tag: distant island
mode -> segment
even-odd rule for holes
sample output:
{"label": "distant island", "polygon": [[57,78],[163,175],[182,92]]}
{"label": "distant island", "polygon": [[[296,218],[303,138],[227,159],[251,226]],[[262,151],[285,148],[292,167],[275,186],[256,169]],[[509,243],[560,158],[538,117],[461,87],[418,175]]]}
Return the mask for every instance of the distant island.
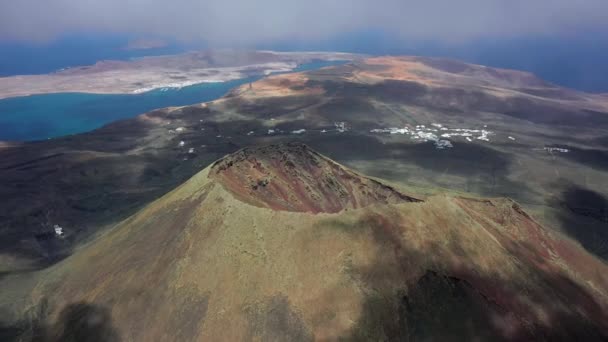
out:
{"label": "distant island", "polygon": [[127,45],[122,49],[127,50],[143,50],[163,48],[169,45],[166,40],[158,39],[149,39],[144,38],[140,39],[130,40]]}
{"label": "distant island", "polygon": [[0,78],[0,99],[38,94],[72,92],[107,94],[119,94],[140,93],[156,89],[169,88],[179,88],[195,84],[210,82],[223,82],[253,76],[290,71],[301,64],[315,61],[354,60],[363,57],[357,54],[330,52],[289,52],[255,51],[212,50],[174,55],[141,58],[130,61],[101,61],[93,65],[68,68],[50,74],[13,76]]}

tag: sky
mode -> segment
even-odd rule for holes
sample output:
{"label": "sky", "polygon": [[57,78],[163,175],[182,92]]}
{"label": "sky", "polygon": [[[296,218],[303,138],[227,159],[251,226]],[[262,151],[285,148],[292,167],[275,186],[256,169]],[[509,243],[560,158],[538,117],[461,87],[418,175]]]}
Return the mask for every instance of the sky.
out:
{"label": "sky", "polygon": [[315,50],[357,52],[371,54],[441,56],[492,66],[530,71],[551,82],[585,91],[608,92],[608,20],[604,19],[608,11],[608,0],[0,0],[0,76],[45,73],[71,66],[92,64],[101,59],[126,59],[139,56],[137,51],[123,52],[128,40],[140,38],[160,38],[170,43],[165,49],[141,52],[148,54],[163,54],[205,48],[260,48],[280,50]]}
{"label": "sky", "polygon": [[185,41],[202,41],[212,44],[243,46],[278,40],[317,40],[363,30],[381,30],[402,39],[429,40],[455,44],[488,37],[498,39],[534,35],[554,36],[575,34],[581,32],[608,32],[608,20],[604,19],[608,10],[608,1],[602,0],[298,0],[86,0],[0,0],[0,41],[47,42],[66,34],[85,31],[126,33],[153,36],[162,36]]}

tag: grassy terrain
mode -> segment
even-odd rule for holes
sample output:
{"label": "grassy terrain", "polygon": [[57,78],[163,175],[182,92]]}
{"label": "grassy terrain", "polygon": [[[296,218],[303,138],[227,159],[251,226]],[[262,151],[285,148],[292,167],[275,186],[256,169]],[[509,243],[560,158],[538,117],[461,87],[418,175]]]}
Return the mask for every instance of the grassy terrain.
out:
{"label": "grassy terrain", "polygon": [[229,180],[209,178],[214,168],[203,171],[64,260],[42,272],[28,296],[24,319],[11,325],[11,331],[56,340],[97,336],[111,342],[119,339],[180,341],[187,340],[341,340],[465,339],[500,340],[554,338],[598,340],[605,335],[608,286],[604,264],[568,240],[539,226],[510,200],[485,200],[445,195],[429,195],[423,202],[381,203],[331,214],[269,209],[250,205],[238,199],[226,189]]}
{"label": "grassy terrain", "polygon": [[[414,73],[423,66],[386,67],[394,62],[345,65],[299,74],[277,76],[234,90],[225,98],[205,105],[159,110],[132,120],[121,121],[89,133],[41,142],[5,146],[0,149],[0,170],[3,181],[0,185],[0,230],[3,252],[30,261],[32,267],[61,259],[80,241],[104,226],[113,224],[187,179],[217,159],[242,147],[280,141],[302,141],[334,159],[366,174],[406,186],[472,193],[483,196],[514,198],[551,227],[568,233],[599,256],[606,258],[606,249],[589,243],[594,240],[607,241],[604,200],[590,206],[572,194],[586,193],[605,200],[608,193],[605,173],[608,163],[606,126],[601,123],[606,114],[598,110],[605,102],[601,98],[540,83],[533,79],[522,85],[521,75],[495,77],[487,71],[472,73],[477,66],[462,68],[464,74],[447,74],[441,69],[426,69],[425,79]],[[373,128],[427,125],[438,122],[449,127],[479,129],[484,127],[493,132],[490,142],[453,138],[453,149],[436,150],[432,143],[413,142],[408,136],[369,133]],[[65,228],[66,239],[49,243],[36,237],[49,231],[56,223]],[[333,132],[335,121],[345,121],[350,131],[343,133]],[[545,146],[566,146],[570,153],[548,153]],[[306,128],[306,134],[296,135],[289,132]],[[13,262],[1,267],[10,272]],[[268,129],[276,130],[275,134],[267,134]]]}
{"label": "grassy terrain", "polygon": [[[222,99],[202,105],[162,109],[85,134],[32,143],[0,145],[0,279],[3,285],[2,311],[21,312],[24,307],[13,299],[37,302],[57,290],[55,311],[68,304],[84,304],[71,309],[102,316],[115,303],[138,297],[132,307],[163,316],[147,317],[135,331],[127,317],[134,311],[111,312],[120,326],[105,329],[147,334],[163,331],[201,331],[201,327],[161,326],[148,328],[145,322],[158,321],[177,314],[168,304],[194,301],[205,313],[191,309],[193,314],[205,317],[205,334],[228,329],[220,315],[238,316],[233,337],[272,338],[265,331],[278,320],[291,336],[331,336],[373,339],[386,330],[399,331],[400,322],[382,329],[374,319],[379,301],[396,310],[385,314],[394,317],[403,307],[385,298],[397,298],[413,284],[427,284],[441,293],[447,287],[461,294],[481,285],[457,272],[441,273],[452,258],[500,273],[506,283],[527,288],[527,277],[542,290],[552,282],[568,296],[590,290],[571,290],[580,286],[578,271],[589,275],[586,263],[597,269],[606,266],[569,244],[568,250],[577,250],[566,271],[538,272],[539,265],[527,265],[532,256],[504,241],[486,240],[488,225],[469,237],[477,216],[459,211],[457,198],[510,197],[548,229],[566,234],[599,259],[608,259],[607,209],[608,205],[608,155],[605,98],[560,88],[506,71],[493,73],[474,65],[459,72],[416,64],[404,66],[394,61],[358,63],[294,75],[275,76],[235,90]],[[344,275],[312,280],[307,286],[281,285],[288,269],[301,268],[296,278],[374,264],[377,251],[388,248],[386,238],[378,248],[372,224],[349,211],[330,218],[328,225],[352,231],[364,226],[365,238],[332,228],[332,233],[312,231],[327,214],[313,215],[271,211],[245,205],[218,186],[205,187],[208,181],[198,173],[216,160],[243,147],[290,141],[302,142],[343,165],[403,190],[407,194],[427,200],[423,206],[393,205],[379,211],[392,222],[418,217],[422,221],[394,230],[411,229],[412,275],[387,279],[391,287],[348,287],[343,311],[305,311],[304,304],[314,308],[333,297],[340,298],[342,289],[325,295],[313,287],[344,283]],[[370,133],[370,129],[424,125],[439,123],[447,127],[491,130],[490,142],[452,138],[453,148],[440,150],[431,142],[414,141],[407,135]],[[152,298],[137,296],[137,286],[158,280],[169,284],[157,290],[158,310],[142,309]],[[218,296],[219,290],[258,294],[257,299],[244,298],[214,306],[212,296]],[[383,274],[404,267],[392,258],[387,266],[373,267],[363,279],[383,279]],[[594,292],[575,297],[590,310],[606,295]],[[207,192],[205,199],[175,203],[174,196],[187,198],[200,191]],[[416,236],[428,230],[442,240],[431,243]],[[208,287],[195,287],[204,272],[213,273]],[[414,295],[414,303],[426,303],[426,285]],[[186,271],[177,272],[172,260],[188,259]],[[438,262],[427,253],[435,248],[447,248]],[[351,263],[340,251],[366,253]],[[55,223],[63,227],[66,235],[58,239],[51,234]],[[308,245],[315,254],[286,254],[290,248],[298,251]],[[43,271],[45,287],[36,287],[37,297],[29,296]],[[194,176],[188,184],[159,201],[152,202]],[[62,277],[73,270],[79,275],[61,287]],[[143,265],[132,260],[150,262],[149,274],[137,275]],[[83,303],[68,303],[68,294],[78,293]],[[496,209],[478,209],[482,218],[496,214]],[[348,131],[336,132],[335,121],[346,122]],[[282,246],[281,251],[264,252],[266,244]],[[569,153],[549,152],[545,147],[567,148]],[[114,259],[100,258],[99,268],[90,263],[105,253]],[[543,248],[545,242],[532,240],[531,248]],[[496,200],[505,211],[512,212],[506,201]],[[512,259],[513,253],[524,259],[525,267]],[[277,259],[290,261],[278,266],[267,262]],[[314,264],[331,256],[334,264]],[[271,318],[277,310],[290,319]],[[219,247],[207,246],[216,239],[224,239]],[[551,311],[555,320],[564,319],[559,311]],[[169,232],[180,228],[176,241]],[[233,280],[238,287],[222,289]],[[321,242],[329,245],[321,250],[314,249]],[[465,303],[481,301],[473,295]],[[259,236],[276,238],[263,243]],[[525,242],[532,237],[515,234]],[[156,255],[166,247],[169,255]],[[112,273],[115,281],[102,281]],[[359,320],[361,314],[369,311],[369,317]],[[110,292],[126,297],[113,299]],[[121,266],[133,271],[122,274]],[[350,322],[361,322],[359,330]],[[222,312],[221,305],[234,310]],[[243,279],[255,279],[252,286]],[[226,267],[234,273],[223,275]]]}

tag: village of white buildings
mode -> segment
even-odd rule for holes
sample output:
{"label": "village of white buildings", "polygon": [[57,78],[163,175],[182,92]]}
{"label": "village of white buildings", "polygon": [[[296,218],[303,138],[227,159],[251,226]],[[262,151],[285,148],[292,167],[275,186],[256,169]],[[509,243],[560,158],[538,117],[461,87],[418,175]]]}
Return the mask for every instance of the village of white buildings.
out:
{"label": "village of white buildings", "polygon": [[405,127],[401,128],[394,128],[396,127],[387,128],[373,129],[369,132],[379,134],[383,133],[409,135],[412,140],[424,142],[433,141],[437,149],[443,149],[453,147],[452,141],[447,139],[458,137],[462,138],[468,142],[473,142],[473,140],[477,140],[486,142],[490,142],[489,136],[494,134],[492,131],[486,130],[487,126],[482,129],[456,128],[450,128],[438,123],[433,123],[428,126],[424,125],[417,125],[412,128]]}
{"label": "village of white buildings", "polygon": [[[426,142],[433,142],[436,148],[442,150],[454,147],[454,140],[457,139],[461,142],[472,143],[476,141],[478,142],[487,143],[491,142],[490,137],[497,135],[485,125],[481,128],[451,128],[443,124],[437,123],[432,123],[428,125],[419,124],[421,125],[399,127],[377,128],[369,130],[369,133],[376,134],[401,135],[408,135],[412,141],[421,143]],[[250,131],[245,134],[246,136],[265,135],[277,135],[284,134],[301,135],[311,133],[344,133],[352,130],[347,122],[334,122],[334,128],[314,129],[307,129],[303,128],[286,131],[276,128],[269,128],[262,132]],[[544,147],[543,150],[552,153],[556,152],[563,153],[571,152],[568,149],[555,147]],[[191,147],[187,147],[184,140],[179,141],[178,147],[183,148],[188,148],[188,153],[193,154],[195,150]],[[168,131],[171,133],[178,134],[183,132],[187,129],[183,127],[178,127]],[[515,137],[509,135],[505,138],[511,141],[517,141]],[[216,138],[222,138],[231,139],[218,134]],[[203,127],[200,131],[204,131]]]}

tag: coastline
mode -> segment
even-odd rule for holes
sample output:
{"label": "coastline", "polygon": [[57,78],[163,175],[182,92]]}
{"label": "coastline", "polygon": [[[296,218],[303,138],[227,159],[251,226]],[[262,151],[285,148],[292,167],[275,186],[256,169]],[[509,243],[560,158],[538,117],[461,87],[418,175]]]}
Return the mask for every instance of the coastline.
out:
{"label": "coastline", "polygon": [[289,52],[281,53],[266,51],[242,52],[219,52],[213,51],[141,58],[133,61],[102,61],[91,66],[75,67],[44,75],[25,75],[0,77],[0,99],[4,99],[34,95],[58,93],[117,94],[139,94],[157,89],[170,88],[179,88],[204,83],[225,82],[255,76],[265,76],[275,73],[294,71],[298,66],[317,60],[321,61],[352,60],[362,58],[362,56],[348,53]]}
{"label": "coastline", "polygon": [[[212,101],[224,96],[233,89],[260,79],[271,73],[299,72],[344,63],[346,61],[316,61],[299,65],[291,64],[284,68],[255,68],[256,72],[252,74],[249,69],[245,72],[239,68],[236,72],[217,74],[211,79],[197,79],[181,82],[151,84],[149,88],[141,88],[122,92],[115,88],[104,87],[104,93],[93,90],[40,94],[8,98],[0,101],[0,110],[3,114],[0,118],[0,140],[11,141],[32,141],[91,131],[111,122],[128,118],[162,108],[185,106]],[[40,132],[40,127],[44,127],[44,132]]]}

